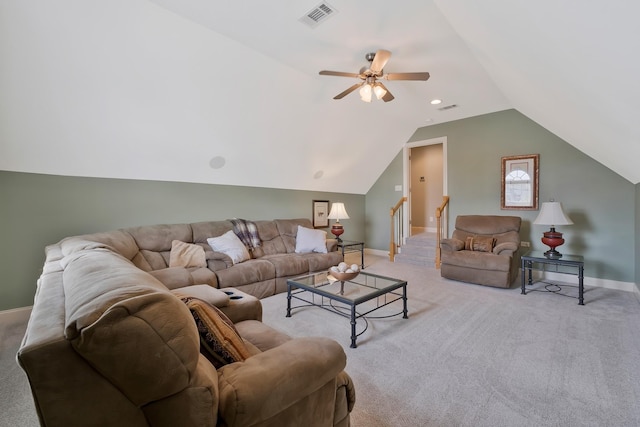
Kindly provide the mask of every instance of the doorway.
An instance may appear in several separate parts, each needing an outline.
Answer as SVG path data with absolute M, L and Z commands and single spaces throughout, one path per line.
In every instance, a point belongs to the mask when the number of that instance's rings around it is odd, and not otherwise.
M 407 199 L 407 207 L 404 211 L 404 230 L 408 230 L 408 235 L 413 235 L 426 232 L 436 232 L 435 209 L 441 205 L 443 197 L 447 192 L 447 154 L 447 143 L 446 136 L 427 140 L 418 141 L 406 144 L 404 148 L 403 176 L 404 184 L 404 195 Z

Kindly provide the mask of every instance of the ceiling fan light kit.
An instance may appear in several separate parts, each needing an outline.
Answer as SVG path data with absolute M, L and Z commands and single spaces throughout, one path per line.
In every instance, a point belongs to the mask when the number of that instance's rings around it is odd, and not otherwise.
M 374 53 L 367 53 L 364 58 L 370 63 L 369 67 L 363 67 L 359 73 L 352 73 L 322 70 L 318 73 L 322 75 L 359 78 L 363 82 L 357 83 L 334 97 L 333 99 L 341 99 L 352 92 L 359 88 L 359 93 L 362 101 L 367 102 L 371 102 L 374 93 L 376 98 L 385 102 L 389 102 L 395 98 L 383 84 L 377 79 L 396 80 L 403 80 L 424 81 L 428 80 L 430 76 L 428 72 L 398 73 L 394 73 L 384 74 L 383 69 L 391 55 L 390 51 L 381 49 Z

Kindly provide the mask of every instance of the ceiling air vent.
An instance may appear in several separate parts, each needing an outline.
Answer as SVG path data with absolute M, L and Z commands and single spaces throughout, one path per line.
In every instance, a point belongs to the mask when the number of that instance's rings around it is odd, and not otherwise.
M 437 109 L 440 111 L 444 111 L 456 108 L 459 107 L 455 104 L 450 104 L 452 105 L 445 106 Z
M 314 28 L 321 23 L 337 12 L 338 11 L 326 2 L 322 2 L 303 16 L 298 20 L 313 28 Z

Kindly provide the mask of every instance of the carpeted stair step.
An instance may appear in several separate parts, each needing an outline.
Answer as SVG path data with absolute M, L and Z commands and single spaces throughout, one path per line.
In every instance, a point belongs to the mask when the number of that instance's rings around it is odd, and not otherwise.
M 422 256 L 414 256 L 400 253 L 395 255 L 394 261 L 395 263 L 417 265 L 417 266 L 434 267 L 435 265 L 435 258 L 430 259 Z
M 396 254 L 394 262 L 431 267 L 435 266 L 436 244 L 436 234 L 427 232 L 418 234 L 408 237 L 405 244 L 400 248 L 400 252 Z

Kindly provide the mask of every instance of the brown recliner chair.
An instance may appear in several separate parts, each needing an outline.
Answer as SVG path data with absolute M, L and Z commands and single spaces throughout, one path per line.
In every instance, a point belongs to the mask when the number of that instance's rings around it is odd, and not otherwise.
M 520 246 L 520 234 L 521 218 L 513 216 L 467 215 L 461 215 L 456 218 L 456 222 L 452 237 L 441 241 L 441 276 L 450 279 L 472 283 L 497 287 L 508 288 L 516 278 L 518 273 L 519 261 L 518 251 Z

